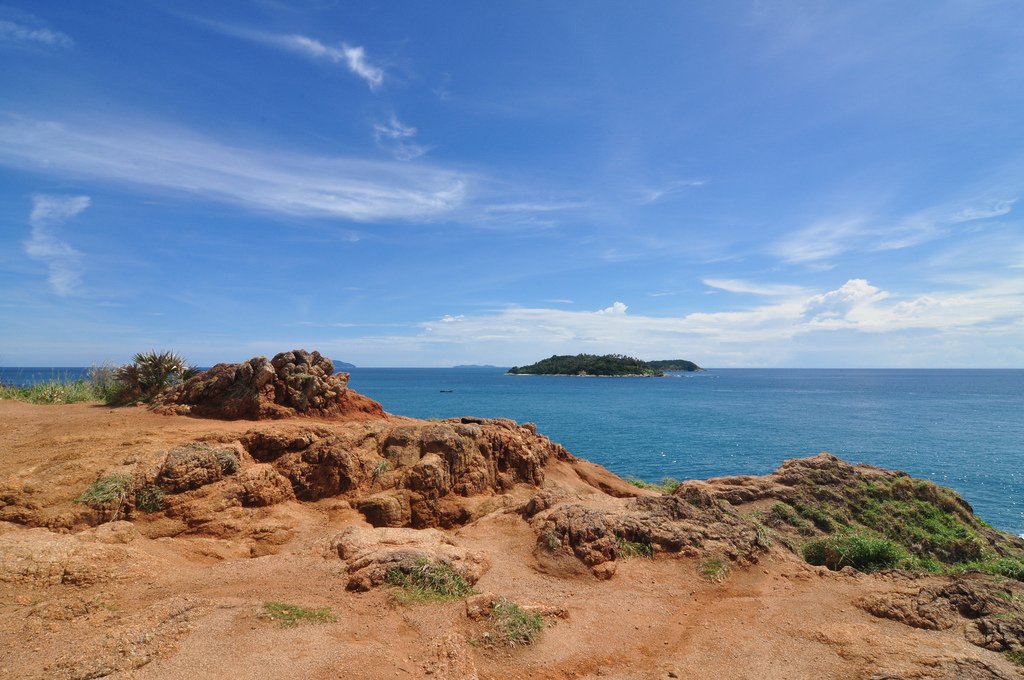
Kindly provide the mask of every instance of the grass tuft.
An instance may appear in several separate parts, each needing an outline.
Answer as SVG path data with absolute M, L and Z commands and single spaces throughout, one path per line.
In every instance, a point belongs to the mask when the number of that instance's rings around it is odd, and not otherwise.
M 118 519 L 130 496 L 132 488 L 132 479 L 126 475 L 114 474 L 97 480 L 91 484 L 89 488 L 74 500 L 73 502 L 82 503 L 99 512 L 111 521 Z
M 813 565 L 823 565 L 834 571 L 849 566 L 865 572 L 870 572 L 896 567 L 910 558 L 909 554 L 896 543 L 888 539 L 858 532 L 849 532 L 811 541 L 804 546 L 803 555 L 806 561 Z
M 417 561 L 408 572 L 397 567 L 388 571 L 385 577 L 386 582 L 396 588 L 393 594 L 394 599 L 403 604 L 444 601 L 465 597 L 473 593 L 472 586 L 447 562 L 422 559 Z
M 715 556 L 706 558 L 700 561 L 697 566 L 697 570 L 700 576 L 706 580 L 713 583 L 719 583 L 725 581 L 728 577 L 730 570 L 729 564 L 723 558 Z
M 278 623 L 283 627 L 293 627 L 301 623 L 321 624 L 333 622 L 337 619 L 328 608 L 307 608 L 296 605 L 279 602 L 265 602 L 263 616 Z
M 1024 667 L 1024 650 L 1018 650 L 1016 651 L 1010 651 L 1005 653 L 1006 658 L 1013 663 Z
M 671 494 L 682 484 L 679 480 L 669 477 L 664 477 L 661 481 L 656 483 L 647 481 L 634 477 L 627 477 L 626 480 L 630 484 L 639 488 L 657 491 L 664 494 Z
M 637 541 L 631 541 L 620 535 L 616 535 L 616 540 L 619 556 L 624 558 L 645 557 L 649 558 L 654 556 L 654 546 L 649 540 Z
M 493 601 L 490 617 L 495 641 L 510 647 L 533 644 L 539 636 L 544 626 L 543 619 L 539 614 L 526 612 L 516 603 L 504 598 Z

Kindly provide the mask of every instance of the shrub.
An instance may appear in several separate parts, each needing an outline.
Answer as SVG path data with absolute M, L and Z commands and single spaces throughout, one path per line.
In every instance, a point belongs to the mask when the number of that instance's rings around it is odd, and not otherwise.
M 504 598 L 500 598 L 492 603 L 490 618 L 496 640 L 510 647 L 514 647 L 518 645 L 528 645 L 534 643 L 543 629 L 543 619 L 539 614 L 526 612 L 516 603 Z
M 839 570 L 846 566 L 850 566 L 861 571 L 869 572 L 895 567 L 909 557 L 908 553 L 893 541 L 860 533 L 844 533 L 808 542 L 803 549 L 803 555 L 806 561 L 813 565 L 823 565 L 833 570 Z
M 183 357 L 171 351 L 155 352 L 137 353 L 133 358 L 133 362 L 115 370 L 113 376 L 121 386 L 113 397 L 118 403 L 127 403 L 140 400 L 148 401 L 162 391 L 195 375 L 199 371 L 195 367 L 189 366 Z
M 135 494 L 135 507 L 142 512 L 149 513 L 158 512 L 164 508 L 164 491 L 158 485 L 148 485 L 137 490 Z
M 73 500 L 74 502 L 82 503 L 99 512 L 104 516 L 109 516 L 110 521 L 115 521 L 126 504 L 131 492 L 132 486 L 131 478 L 126 475 L 115 474 L 97 480 L 82 494 Z
M 56 379 L 28 386 L 0 385 L 0 399 L 8 399 L 37 404 L 67 404 L 97 400 L 97 396 L 88 382 L 81 380 L 66 382 Z
M 328 608 L 306 608 L 296 605 L 278 602 L 265 602 L 263 616 L 278 623 L 283 627 L 293 627 L 301 623 L 328 623 L 337 620 Z
M 951 569 L 954 573 L 979 572 L 1024 581 L 1024 558 L 1004 557 L 985 560 L 979 560 L 961 563 Z
M 434 561 L 420 558 L 408 572 L 397 567 L 390 570 L 385 575 L 386 582 L 398 589 L 395 594 L 395 598 L 402 603 L 450 600 L 470 595 L 473 591 L 469 583 L 449 564 L 440 560 Z

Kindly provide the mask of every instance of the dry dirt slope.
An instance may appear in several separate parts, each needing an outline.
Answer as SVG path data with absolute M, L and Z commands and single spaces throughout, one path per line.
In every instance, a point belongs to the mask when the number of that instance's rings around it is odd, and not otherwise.
M 289 418 L 272 421 L 220 421 L 88 405 L 52 407 L 0 402 L 0 678 L 421 678 L 1024 678 L 1004 653 L 978 645 L 978 620 L 1006 626 L 1002 640 L 1014 641 L 1014 611 L 964 617 L 946 591 L 951 579 L 894 573 L 870 575 L 811 567 L 777 541 L 767 541 L 743 515 L 764 500 L 736 498 L 736 488 L 774 485 L 744 480 L 692 486 L 689 499 L 639 491 L 513 422 L 474 420 L 427 422 L 381 415 L 356 420 Z M 384 577 L 426 557 L 453 565 L 484 596 L 418 604 L 398 604 Z M 163 509 L 149 514 L 129 506 L 115 522 L 73 500 L 97 478 L 123 474 L 135 488 L 165 488 Z M 544 628 L 535 644 L 512 647 L 488 642 L 492 624 L 480 608 L 503 596 L 543 616 Z M 333 621 L 284 627 L 264 615 L 267 601 L 329 609 Z M 1003 583 L 991 602 L 1024 600 L 1017 583 Z M 701 576 L 711 558 L 730 569 L 720 583 Z M 650 545 L 655 557 L 626 557 L 622 541 Z M 717 494 L 733 494 L 733 506 L 718 503 Z M 967 579 L 966 591 L 987 606 Z

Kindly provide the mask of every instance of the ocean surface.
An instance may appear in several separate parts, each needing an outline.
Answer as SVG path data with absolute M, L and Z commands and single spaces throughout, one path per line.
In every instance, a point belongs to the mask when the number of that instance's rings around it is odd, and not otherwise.
M 1024 370 L 717 369 L 662 378 L 596 378 L 504 375 L 503 369 L 419 369 L 351 368 L 350 387 L 381 402 L 388 412 L 422 418 L 459 416 L 506 417 L 535 423 L 540 431 L 576 454 L 605 466 L 619 474 L 651 480 L 769 473 L 785 459 L 828 451 L 849 460 L 902 470 L 956 489 L 992 525 L 1012 533 L 1024 533 Z M 0 369 L 0 381 L 23 384 L 52 378 L 75 379 L 84 369 L 14 369 Z

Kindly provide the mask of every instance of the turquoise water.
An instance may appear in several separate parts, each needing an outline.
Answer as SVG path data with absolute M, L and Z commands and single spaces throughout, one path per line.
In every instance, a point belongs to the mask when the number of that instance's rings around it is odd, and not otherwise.
M 958 490 L 993 526 L 1019 534 L 1024 528 L 1024 370 L 856 370 L 722 369 L 662 378 L 589 378 L 505 375 L 501 369 L 384 369 L 352 368 L 350 387 L 381 402 L 389 412 L 424 418 L 469 415 L 510 418 L 537 423 L 538 429 L 576 454 L 601 464 L 618 473 L 654 480 L 664 477 L 693 478 L 735 474 L 764 474 L 776 468 L 784 459 L 829 451 L 848 460 L 903 470 Z M 74 379 L 83 369 L 0 369 L 0 381 L 26 383 L 58 377 Z

